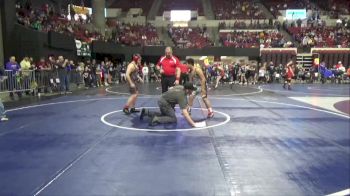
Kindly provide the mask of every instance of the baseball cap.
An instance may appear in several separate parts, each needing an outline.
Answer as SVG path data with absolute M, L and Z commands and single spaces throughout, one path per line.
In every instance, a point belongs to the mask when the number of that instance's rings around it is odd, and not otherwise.
M 189 82 L 184 84 L 184 89 L 191 90 L 195 91 L 196 90 L 198 89 L 193 85 L 194 84 Z

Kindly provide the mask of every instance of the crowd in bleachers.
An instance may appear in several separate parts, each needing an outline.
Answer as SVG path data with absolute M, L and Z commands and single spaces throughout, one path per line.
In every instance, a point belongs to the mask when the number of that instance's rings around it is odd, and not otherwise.
M 349 15 L 350 13 L 350 1 L 346 0 L 330 0 L 328 1 L 315 1 L 319 7 L 325 11 L 324 13 L 329 16 L 333 19 L 338 19 L 340 15 Z
M 213 44 L 213 42 L 209 39 L 209 35 L 206 27 L 201 28 L 199 27 L 170 27 L 169 25 L 168 29 L 168 33 L 171 38 L 173 41 L 176 47 L 185 48 L 202 48 L 210 46 L 214 45 Z
M 273 31 L 243 31 L 221 32 L 220 35 L 220 40 L 223 46 L 229 47 L 240 48 L 265 48 L 288 47 L 292 47 L 293 45 L 292 43 L 287 41 L 283 36 L 282 34 L 275 30 Z
M 350 46 L 350 30 L 349 28 L 341 27 L 334 27 L 319 26 L 315 27 L 290 27 L 288 30 L 293 36 L 295 40 L 303 46 L 306 47 L 334 47 L 349 48 Z
M 235 20 L 236 21 L 232 23 L 220 22 L 219 25 L 219 30 L 222 29 L 277 29 L 275 28 L 279 29 L 281 24 L 276 19 L 275 24 L 272 19 L 268 20 L 264 19 L 265 20 L 261 20 L 263 22 L 261 22 L 258 20 L 251 20 L 249 24 L 243 21 Z
M 211 0 L 214 13 L 215 13 L 215 18 L 218 20 L 239 19 L 262 19 L 266 18 L 266 17 L 263 12 L 254 1 L 250 0 L 238 1 L 240 0 Z
M 137 46 L 162 45 L 162 42 L 160 41 L 155 27 L 149 23 L 145 25 L 131 24 L 122 23 L 116 20 L 108 20 L 107 23 L 109 27 L 112 31 L 111 38 L 114 42 L 130 46 Z
M 30 7 L 23 7 L 19 5 L 17 7 L 17 19 L 18 23 L 36 30 L 46 32 L 52 31 L 69 35 L 74 37 L 79 40 L 90 43 L 94 40 L 107 41 L 112 41 L 121 44 L 132 46 L 157 45 L 162 45 L 158 37 L 155 27 L 149 24 L 145 25 L 146 26 L 122 23 L 115 20 L 107 20 L 107 26 L 112 30 L 112 34 L 109 36 L 104 36 L 97 32 L 93 32 L 88 30 L 85 25 L 91 22 L 89 15 L 87 19 L 79 18 L 76 20 L 69 20 L 65 13 L 58 14 L 53 11 L 53 8 L 46 4 L 41 8 L 33 9 Z
M 311 5 L 310 0 L 266 0 L 262 2 L 264 3 L 264 4 L 270 11 L 276 17 L 281 15 L 280 10 L 293 9 L 311 9 Z
M 105 40 L 104 36 L 97 32 L 91 32 L 87 30 L 84 26 L 85 24 L 90 23 L 91 20 L 89 15 L 86 19 L 80 17 L 76 19 L 68 20 L 67 15 L 63 9 L 60 14 L 55 12 L 53 7 L 46 4 L 39 8 L 33 8 L 28 6 L 17 5 L 16 10 L 17 19 L 18 23 L 36 30 L 46 32 L 52 31 L 69 35 L 86 42 L 90 42 L 93 40 Z
M 87 18 L 80 17 L 70 20 L 67 13 L 63 10 L 56 12 L 54 8 L 46 4 L 39 8 L 33 8 L 30 6 L 17 4 L 16 13 L 18 22 L 23 25 L 34 29 L 40 31 L 46 32 L 53 31 L 73 36 L 77 39 L 82 41 L 89 42 L 96 40 L 108 41 L 130 46 L 138 46 L 163 45 L 163 42 L 159 39 L 156 28 L 150 24 L 144 25 L 122 23 L 115 19 L 108 19 L 106 24 L 111 33 L 104 36 L 97 32 L 89 31 L 85 25 L 91 22 L 91 16 L 87 15 Z M 349 20 L 340 26 L 334 27 L 327 27 L 320 18 L 319 13 L 314 11 L 312 17 L 308 19 L 307 26 L 303 25 L 301 20 L 293 21 L 290 28 L 287 29 L 296 42 L 306 47 L 349 47 L 350 34 L 349 29 L 350 25 Z M 276 20 L 274 23 L 272 19 L 254 20 L 251 18 L 265 18 L 263 17 L 251 17 L 251 14 L 255 14 L 259 13 L 258 5 L 251 1 L 225 0 L 213 1 L 213 8 L 217 14 L 222 14 L 220 18 L 228 18 L 224 16 L 228 13 L 229 17 L 237 20 L 233 23 L 220 22 L 219 26 L 219 30 L 242 29 L 281 29 L 281 24 Z M 235 31 L 230 33 L 220 33 L 220 40 L 222 45 L 226 46 L 239 48 L 276 47 L 289 47 L 294 45 L 288 41 L 277 31 L 261 31 L 257 32 L 245 31 Z M 184 28 L 168 27 L 168 33 L 176 47 L 189 48 L 201 48 L 214 45 L 210 39 L 206 27 L 188 27 Z M 271 1 L 264 1 L 265 4 L 276 10 L 295 8 L 312 8 L 309 0 L 303 1 L 281 0 Z M 193 9 L 197 6 L 202 9 L 200 1 L 192 1 L 189 4 L 187 1 L 173 2 L 169 0 L 163 3 L 163 11 L 173 6 L 180 9 L 184 6 Z M 339 6 L 346 6 L 342 10 L 346 12 L 348 5 L 346 1 L 338 0 L 333 0 L 334 5 L 329 9 L 335 11 L 339 11 Z M 147 9 L 143 2 L 138 1 L 130 4 L 124 5 L 125 9 L 133 7 L 141 7 Z M 250 24 L 239 20 L 241 18 L 247 18 L 251 19 Z

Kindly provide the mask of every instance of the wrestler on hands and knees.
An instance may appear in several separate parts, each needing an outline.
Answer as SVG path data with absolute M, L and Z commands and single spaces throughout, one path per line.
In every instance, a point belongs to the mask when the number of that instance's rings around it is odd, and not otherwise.
M 175 86 L 170 88 L 167 92 L 163 93 L 158 101 L 158 105 L 161 112 L 156 112 L 147 110 L 143 108 L 140 116 L 140 120 L 143 120 L 144 116 L 147 116 L 151 118 L 149 123 L 151 127 L 157 124 L 173 123 L 177 123 L 177 118 L 175 114 L 175 110 L 173 108 L 174 105 L 179 104 L 180 109 L 182 110 L 182 114 L 190 125 L 193 127 L 205 127 L 206 125 L 205 121 L 199 122 L 194 122 L 188 112 L 187 96 L 193 93 L 196 89 L 192 83 L 185 83 L 184 86 L 180 85 Z

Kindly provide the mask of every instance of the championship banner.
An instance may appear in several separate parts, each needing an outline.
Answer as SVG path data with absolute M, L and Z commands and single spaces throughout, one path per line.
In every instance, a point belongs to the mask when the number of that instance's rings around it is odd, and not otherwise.
M 90 44 L 85 42 L 83 42 L 79 40 L 75 40 L 77 52 L 77 56 L 86 56 L 90 57 L 91 55 L 91 51 Z
M 72 5 L 72 7 L 75 13 L 77 14 L 81 14 L 85 15 L 89 14 L 89 10 L 85 7 L 80 6 Z

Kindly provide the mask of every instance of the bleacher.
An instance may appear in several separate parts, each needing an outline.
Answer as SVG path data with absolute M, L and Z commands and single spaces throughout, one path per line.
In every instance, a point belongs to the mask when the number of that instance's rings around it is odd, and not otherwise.
M 172 27 L 168 29 L 169 35 L 172 39 L 175 45 L 175 46 L 183 48 L 202 48 L 207 47 L 212 45 L 212 41 L 209 38 L 207 32 L 205 32 L 202 28 L 196 27 L 198 28 L 186 28 L 176 27 Z
M 281 15 L 280 10 L 293 9 L 310 9 L 311 7 L 309 0 L 264 0 L 263 3 L 270 12 L 276 17 Z
M 240 48 L 261 48 L 259 47 L 269 48 L 284 47 L 284 45 L 288 43 L 287 42 L 283 37 L 284 36 L 277 31 L 232 31 L 230 32 L 220 32 L 220 42 L 221 42 L 223 46 L 229 47 Z
M 211 0 L 212 5 L 216 20 L 238 19 L 262 19 L 266 18 L 266 17 L 256 4 L 251 0 L 240 1 L 238 0 Z
M 306 36 L 316 42 L 314 45 L 317 47 L 342 47 L 344 48 L 349 47 L 349 43 L 350 39 L 349 31 L 344 28 L 334 27 L 290 27 L 288 30 L 293 36 L 295 40 L 301 44 L 303 44 L 303 40 Z M 306 42 L 305 39 L 304 42 Z

